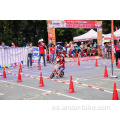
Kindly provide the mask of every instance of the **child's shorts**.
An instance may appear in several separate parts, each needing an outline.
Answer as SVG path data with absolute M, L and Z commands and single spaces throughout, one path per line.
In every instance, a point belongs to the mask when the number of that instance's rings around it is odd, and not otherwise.
M 60 67 L 57 68 L 60 69 L 62 71 L 66 68 Z

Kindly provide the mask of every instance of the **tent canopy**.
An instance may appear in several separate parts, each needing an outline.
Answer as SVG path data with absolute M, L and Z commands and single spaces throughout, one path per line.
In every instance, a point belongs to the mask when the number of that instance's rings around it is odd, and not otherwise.
M 73 37 L 73 41 L 75 42 L 88 41 L 92 40 L 93 39 L 97 39 L 97 32 L 95 30 L 91 29 L 91 30 L 84 34 L 79 36 Z M 114 36 L 115 34 L 114 39 L 120 39 L 120 29 L 118 29 L 118 30 L 114 32 Z M 111 40 L 111 33 L 107 34 L 102 34 L 103 37 L 104 35 L 104 40 Z
M 91 29 L 91 30 L 84 34 L 76 37 L 73 37 L 73 40 L 74 42 L 87 41 L 94 39 L 97 39 L 97 32 L 95 30 Z
M 114 35 L 115 39 L 120 39 L 120 29 L 118 29 L 118 30 L 114 32 L 114 34 L 115 36 Z M 104 37 L 104 39 L 111 39 L 111 33 L 107 34 L 105 34 Z

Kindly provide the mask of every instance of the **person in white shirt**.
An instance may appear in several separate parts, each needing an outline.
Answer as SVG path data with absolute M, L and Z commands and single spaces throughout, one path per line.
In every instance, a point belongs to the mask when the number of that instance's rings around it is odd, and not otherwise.
M 84 47 L 84 43 L 82 41 L 80 47 L 82 50 Z
M 32 59 L 34 56 L 34 51 L 32 46 L 32 42 L 31 44 L 30 42 L 29 47 L 27 45 L 26 49 L 27 47 L 27 66 L 29 69 L 29 59 L 30 61 L 30 66 L 32 69 Z

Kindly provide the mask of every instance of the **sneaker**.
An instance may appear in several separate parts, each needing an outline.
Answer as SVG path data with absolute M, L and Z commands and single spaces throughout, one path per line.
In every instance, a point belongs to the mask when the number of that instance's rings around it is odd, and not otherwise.
M 43 65 L 46 67 L 46 64 Z

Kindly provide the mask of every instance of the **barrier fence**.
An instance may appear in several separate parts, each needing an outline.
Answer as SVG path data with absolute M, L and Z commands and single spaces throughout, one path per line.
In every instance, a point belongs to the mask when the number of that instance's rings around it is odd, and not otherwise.
M 7 66 L 8 67 L 12 66 L 12 67 L 20 64 L 21 62 L 22 65 L 26 65 L 27 63 L 27 48 L 25 47 L 20 47 L 16 48 L 10 48 L 2 49 L 4 48 L 0 49 L 0 68 L 3 67 Z M 34 62 L 38 62 L 39 54 L 39 48 L 37 47 L 33 47 L 34 53 L 34 59 L 33 57 Z M 43 62 L 43 58 L 41 56 L 41 62 Z M 46 51 L 45 52 L 46 54 Z
M 18 48 L 14 48 L 0 49 L 0 66 L 4 67 L 6 66 L 10 67 L 8 66 L 14 66 L 19 64 L 20 63 L 25 65 L 27 62 L 27 51 L 25 47 L 20 47 Z

